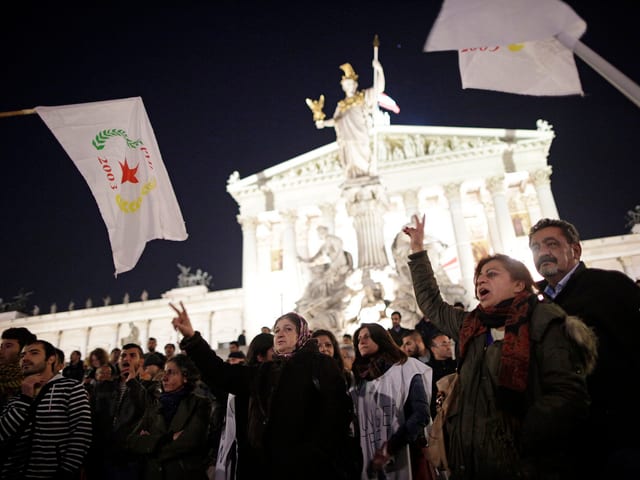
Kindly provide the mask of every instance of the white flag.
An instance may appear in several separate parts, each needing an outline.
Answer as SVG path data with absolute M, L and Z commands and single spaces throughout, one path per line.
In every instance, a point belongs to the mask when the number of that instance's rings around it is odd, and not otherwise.
M 163 163 L 154 133 L 141 98 L 134 97 L 126 99 L 50 107 L 39 106 L 34 109 L 50 129 L 85 178 L 95 198 L 107 229 L 112 249 L 116 275 L 133 269 L 141 256 L 147 242 L 156 239 L 181 241 L 188 238 L 183 218 L 168 175 Z
M 568 37 L 574 45 L 586 29 L 586 23 L 567 5 L 559 0 L 445 0 L 424 47 L 424 51 L 458 50 L 463 88 L 477 88 L 532 95 L 560 95 L 583 94 L 572 50 L 566 47 Z M 559 35 L 563 36 L 562 43 L 555 39 Z

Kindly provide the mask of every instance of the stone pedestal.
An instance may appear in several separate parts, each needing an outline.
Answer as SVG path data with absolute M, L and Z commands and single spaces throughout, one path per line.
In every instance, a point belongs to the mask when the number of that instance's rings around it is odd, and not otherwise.
M 342 195 L 346 200 L 346 208 L 349 215 L 353 220 L 353 225 L 356 233 L 358 250 L 358 268 L 363 270 L 374 269 L 382 269 L 389 265 L 384 242 L 384 214 L 388 207 L 386 192 L 378 177 L 365 177 L 349 180 L 342 185 Z

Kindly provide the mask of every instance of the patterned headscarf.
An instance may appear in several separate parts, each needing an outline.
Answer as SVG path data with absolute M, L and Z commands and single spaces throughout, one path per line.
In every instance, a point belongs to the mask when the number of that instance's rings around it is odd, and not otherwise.
M 280 320 L 288 319 L 295 324 L 298 334 L 298 338 L 293 351 L 288 353 L 284 353 L 278 352 L 277 348 L 274 343 L 274 356 L 281 359 L 285 358 L 289 358 L 296 354 L 311 338 L 308 323 L 302 316 L 294 312 L 289 312 L 278 318 L 274 324 L 274 328 Z

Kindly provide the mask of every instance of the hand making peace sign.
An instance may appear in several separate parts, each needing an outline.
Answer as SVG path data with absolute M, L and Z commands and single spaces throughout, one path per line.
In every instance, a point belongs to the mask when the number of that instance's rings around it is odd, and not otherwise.
M 413 225 L 407 225 L 403 228 L 403 232 L 410 237 L 410 244 L 411 252 L 413 253 L 424 250 L 424 235 L 425 217 L 424 213 L 420 218 L 417 214 L 412 216 Z
M 188 313 L 187 313 L 182 301 L 180 301 L 180 310 L 170 302 L 169 305 L 177 314 L 177 316 L 173 318 L 172 323 L 173 327 L 181 333 L 185 338 L 189 338 L 193 336 L 195 332 L 190 320 Z

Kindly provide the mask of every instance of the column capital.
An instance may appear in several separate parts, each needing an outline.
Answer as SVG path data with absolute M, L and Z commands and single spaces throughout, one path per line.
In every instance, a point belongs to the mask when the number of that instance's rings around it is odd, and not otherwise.
M 487 188 L 492 195 L 504 193 L 505 189 L 504 182 L 504 177 L 505 176 L 501 175 L 490 177 L 485 179 L 485 184 Z
M 415 189 L 408 189 L 404 191 L 403 190 L 402 195 L 403 201 L 407 204 L 417 204 L 418 202 L 418 191 Z
M 443 185 L 443 189 L 445 197 L 449 200 L 460 197 L 461 193 L 460 188 L 461 186 L 461 182 L 457 182 L 455 183 L 450 183 Z
M 336 212 L 336 209 L 335 204 L 329 203 L 322 203 L 318 205 L 318 206 L 323 216 L 327 217 L 331 217 L 335 216 Z
M 547 166 L 547 167 L 539 169 L 529 173 L 532 182 L 536 187 L 548 185 L 550 184 L 550 177 L 552 173 L 552 166 Z
M 290 225 L 295 224 L 296 221 L 298 217 L 297 211 L 292 209 L 288 209 L 290 210 L 285 210 L 280 212 L 280 216 L 284 224 Z
M 370 184 L 343 190 L 343 196 L 346 200 L 346 206 L 348 214 L 353 216 L 372 211 L 385 212 L 388 208 L 388 199 L 383 186 L 379 184 Z
M 249 216 L 237 215 L 236 218 L 238 222 L 242 227 L 243 230 L 255 230 L 259 222 L 257 216 Z

